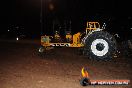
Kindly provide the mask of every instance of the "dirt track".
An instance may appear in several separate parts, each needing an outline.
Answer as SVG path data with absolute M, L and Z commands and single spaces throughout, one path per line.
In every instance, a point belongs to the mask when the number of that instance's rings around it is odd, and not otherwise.
M 0 42 L 0 88 L 83 88 L 79 82 L 80 77 L 81 79 L 80 72 L 82 67 L 87 67 L 89 70 L 90 78 L 93 79 L 128 79 L 132 80 L 131 60 L 132 62 L 131 58 L 126 58 L 120 57 L 110 61 L 104 62 L 106 61 L 100 61 L 88 59 L 88 58 L 84 56 L 80 56 L 76 54 L 76 49 L 72 48 L 58 48 L 52 51 L 45 55 L 41 56 L 40 57 L 37 53 L 37 49 L 39 45 L 39 43 L 33 42 L 11 42 L 3 41 L 5 42 Z M 128 84 L 130 85 L 123 86 L 119 85 L 120 86 L 107 86 L 88 86 L 85 88 L 131 88 L 132 83 Z

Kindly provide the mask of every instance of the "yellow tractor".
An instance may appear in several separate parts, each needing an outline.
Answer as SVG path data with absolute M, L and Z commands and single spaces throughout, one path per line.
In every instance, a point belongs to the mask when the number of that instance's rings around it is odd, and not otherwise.
M 70 40 L 72 42 L 52 42 L 52 38 L 53 40 L 54 36 L 49 36 L 47 35 L 41 36 L 41 47 L 39 48 L 39 52 L 41 53 L 45 52 L 43 51 L 49 49 L 52 47 L 74 47 L 81 48 L 83 53 L 83 54 L 95 59 L 101 59 L 106 60 L 111 58 L 115 55 L 116 51 L 116 41 L 114 37 L 109 33 L 107 32 L 103 29 L 101 29 L 99 22 L 87 22 L 87 26 L 85 32 L 81 33 L 82 32 L 79 32 L 73 35 L 69 34 L 67 34 L 66 33 L 65 38 Z

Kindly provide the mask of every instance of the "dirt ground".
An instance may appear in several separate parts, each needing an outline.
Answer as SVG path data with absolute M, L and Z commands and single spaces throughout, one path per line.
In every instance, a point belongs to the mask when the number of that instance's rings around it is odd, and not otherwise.
M 132 78 L 132 72 L 131 68 L 132 58 L 122 57 L 114 58 L 113 60 L 109 61 L 100 61 L 89 59 L 88 57 L 79 55 L 75 52 L 78 51 L 74 48 L 57 48 L 51 51 L 48 51 L 47 54 L 46 54 L 42 56 L 38 55 L 37 50 L 39 46 L 39 42 L 33 41 L 21 41 L 23 42 L 15 41 L 0 41 L 0 88 L 83 88 L 80 84 L 79 79 L 80 81 L 81 75 L 81 68 L 84 67 L 88 68 L 90 76 L 90 79 L 94 80 L 98 79 L 103 80 L 108 79 L 127 79 L 131 80 Z M 131 81 L 129 85 L 108 85 L 100 86 L 102 85 L 90 86 L 86 86 L 86 88 L 131 88 L 132 84 Z

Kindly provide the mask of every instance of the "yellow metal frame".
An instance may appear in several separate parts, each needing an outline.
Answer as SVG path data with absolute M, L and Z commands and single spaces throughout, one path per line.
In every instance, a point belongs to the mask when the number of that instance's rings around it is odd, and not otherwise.
M 81 43 L 81 39 L 80 41 L 81 33 L 79 32 L 75 34 L 74 34 L 72 38 L 72 43 L 51 43 L 50 40 L 50 36 L 46 36 L 45 34 L 45 36 L 41 36 L 41 45 L 44 46 L 48 47 L 51 46 L 60 46 L 73 47 L 82 47 L 84 45 L 82 44 Z
M 66 35 L 66 40 L 68 38 L 72 39 L 72 42 L 71 43 L 65 42 L 67 43 L 52 43 L 50 37 L 53 38 L 53 36 L 48 36 L 44 35 L 46 36 L 41 36 L 41 45 L 45 47 L 54 46 L 60 46 L 73 47 L 83 47 L 84 46 L 81 42 L 81 33 L 79 32 L 73 35 Z M 86 33 L 86 35 L 89 31 L 96 30 L 98 28 L 100 28 L 100 24 L 97 22 L 87 22 Z

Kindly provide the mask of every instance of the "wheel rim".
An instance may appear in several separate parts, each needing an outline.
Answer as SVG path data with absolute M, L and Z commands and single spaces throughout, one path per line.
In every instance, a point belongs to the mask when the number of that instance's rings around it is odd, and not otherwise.
M 107 40 L 101 39 L 97 39 L 93 41 L 91 45 L 91 50 L 93 53 L 94 54 L 97 56 L 103 56 L 108 53 L 109 47 L 107 42 L 105 41 Z
M 44 48 L 42 47 L 40 47 L 39 50 L 40 53 L 43 53 L 44 52 Z

